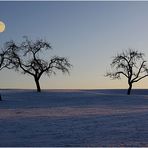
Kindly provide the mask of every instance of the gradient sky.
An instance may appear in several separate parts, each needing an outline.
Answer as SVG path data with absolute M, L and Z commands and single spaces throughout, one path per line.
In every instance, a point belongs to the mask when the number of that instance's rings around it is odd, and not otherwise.
M 106 1 L 102 2 L 82 2 L 78 1 L 72 2 L 60 2 L 56 1 L 52 2 L 4 2 L 0 1 L 0 20 L 6 24 L 6 31 L 0 34 L 0 44 L 2 48 L 4 42 L 12 39 L 18 42 L 22 40 L 22 36 L 26 35 L 33 39 L 44 38 L 50 42 L 54 50 L 52 54 L 69 57 L 69 59 L 73 65 L 70 76 L 58 72 L 56 76 L 49 77 L 43 76 L 40 81 L 42 88 L 68 88 L 87 89 L 114 88 L 127 88 L 127 80 L 123 78 L 122 80 L 112 80 L 103 76 L 109 68 L 112 58 L 116 53 L 128 48 L 134 48 L 146 54 L 146 58 L 148 61 L 148 2 L 107 2 Z M 30 76 L 7 70 L 0 71 L 0 88 L 36 88 L 35 86 L 34 79 Z M 148 88 L 148 77 L 133 86 L 135 88 Z

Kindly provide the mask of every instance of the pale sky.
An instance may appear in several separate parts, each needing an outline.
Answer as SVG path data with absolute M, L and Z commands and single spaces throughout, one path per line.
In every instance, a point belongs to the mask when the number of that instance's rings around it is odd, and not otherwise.
M 123 50 L 129 48 L 134 48 L 146 54 L 146 60 L 148 60 L 148 2 L 122 2 L 118 1 L 114 2 L 101 1 L 89 2 L 78 1 L 68 2 L 57 2 L 59 1 L 51 2 L 52 1 L 44 2 L 4 2 L 0 1 L 0 21 L 4 22 L 6 26 L 6 30 L 2 33 L 0 33 L 0 45 L 3 46 L 3 43 L 12 39 L 19 43 L 22 39 L 22 36 L 26 35 L 33 40 L 40 38 L 44 38 L 51 43 L 54 50 L 52 53 L 61 56 L 68 57 L 73 66 L 69 75 L 64 75 L 59 71 L 56 76 L 49 77 L 43 76 L 40 81 L 41 88 L 52 89 L 62 89 L 66 88 L 73 89 L 90 89 L 123 88 L 127 88 L 127 80 L 123 78 L 122 80 L 112 80 L 103 76 L 109 68 L 112 58 L 117 52 L 119 53 Z M 11 70 L 0 71 L 0 88 L 36 88 L 34 80 L 31 76 L 18 73 Z M 148 78 L 145 79 L 138 83 L 134 84 L 133 88 L 148 88 Z

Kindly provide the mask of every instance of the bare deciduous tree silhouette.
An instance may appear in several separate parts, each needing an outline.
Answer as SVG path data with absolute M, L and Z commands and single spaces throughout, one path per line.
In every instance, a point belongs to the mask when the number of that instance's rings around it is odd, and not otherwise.
M 4 69 L 5 68 L 9 68 L 10 66 L 10 61 L 8 57 L 7 56 L 7 55 L 9 51 L 10 50 L 5 50 L 5 52 L 2 48 L 1 50 L 0 57 L 0 70 Z
M 51 44 L 46 41 L 43 41 L 42 39 L 34 41 L 28 39 L 28 37 L 25 37 L 25 39 L 22 43 L 18 45 L 13 41 L 6 42 L 4 51 L 6 53 L 4 57 L 4 60 L 7 60 L 5 68 L 6 67 L 10 69 L 14 69 L 18 71 L 20 71 L 24 74 L 28 74 L 34 77 L 35 82 L 37 89 L 38 92 L 41 92 L 40 84 L 39 81 L 40 79 L 43 74 L 47 74 L 49 77 L 52 73 L 56 74 L 56 70 L 59 70 L 63 72 L 64 73 L 69 73 L 69 70 L 71 67 L 72 66 L 67 58 L 58 56 L 50 57 L 48 52 L 51 48 Z
M 139 52 L 132 49 L 129 49 L 124 52 L 120 53 L 122 54 L 116 54 L 118 55 L 114 57 L 112 62 L 111 64 L 111 68 L 114 68 L 114 71 L 112 72 L 106 72 L 108 73 L 104 76 L 108 76 L 114 79 L 120 79 L 121 77 L 121 75 L 126 77 L 128 79 L 128 83 L 129 87 L 127 93 L 129 96 L 131 91 L 133 83 L 137 82 L 144 78 L 148 76 L 148 69 L 146 65 L 146 61 L 143 59 L 144 55 L 144 53 Z
M 1 50 L 0 53 L 1 51 L 0 56 L 0 70 L 4 69 L 5 68 L 10 68 L 11 66 L 11 62 L 10 64 L 11 59 L 10 61 L 7 55 L 9 51 L 8 49 L 4 51 L 2 48 Z M 0 101 L 2 101 L 2 98 L 0 93 Z
M 0 53 L 0 70 L 1 70 L 5 67 L 6 67 L 4 63 L 4 53 Z

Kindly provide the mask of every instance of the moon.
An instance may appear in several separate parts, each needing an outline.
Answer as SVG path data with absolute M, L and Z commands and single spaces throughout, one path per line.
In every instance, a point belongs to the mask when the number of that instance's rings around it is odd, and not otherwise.
M 0 33 L 4 32 L 5 28 L 5 26 L 4 22 L 0 21 Z

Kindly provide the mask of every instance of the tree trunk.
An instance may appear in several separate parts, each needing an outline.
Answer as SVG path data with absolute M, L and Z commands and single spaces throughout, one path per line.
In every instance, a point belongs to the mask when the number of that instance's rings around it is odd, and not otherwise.
M 129 88 L 128 89 L 127 94 L 130 95 L 132 87 L 132 84 L 129 84 Z
M 34 77 L 37 89 L 37 92 L 41 92 L 40 84 L 39 83 L 39 79 L 35 78 Z

